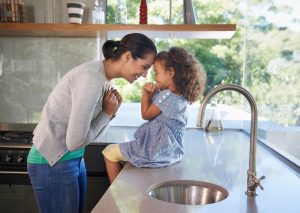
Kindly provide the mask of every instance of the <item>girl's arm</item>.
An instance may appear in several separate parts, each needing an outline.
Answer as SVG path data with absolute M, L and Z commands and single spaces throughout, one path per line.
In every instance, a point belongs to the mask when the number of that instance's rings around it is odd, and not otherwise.
M 145 120 L 151 120 L 160 114 L 161 112 L 159 108 L 153 104 L 151 104 L 151 99 L 157 88 L 157 86 L 153 83 L 146 83 L 143 88 L 141 104 L 141 110 L 142 118 Z

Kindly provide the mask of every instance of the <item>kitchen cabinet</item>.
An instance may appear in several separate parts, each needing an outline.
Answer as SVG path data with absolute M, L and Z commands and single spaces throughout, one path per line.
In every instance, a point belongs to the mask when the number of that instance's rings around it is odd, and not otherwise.
M 87 191 L 86 208 L 86 212 L 90 212 L 92 209 L 103 195 L 110 185 L 106 170 L 104 161 L 102 153 L 102 150 L 106 147 L 107 143 L 94 142 L 85 147 L 85 158 L 84 158 L 86 166 L 87 172 Z
M 126 34 L 136 32 L 142 33 L 152 38 L 184 38 L 207 39 L 231 39 L 236 30 L 236 24 L 205 24 L 185 25 L 181 24 L 151 25 L 132 25 L 110 24 L 46 24 L 26 23 L 22 24 L 10 23 L 0 23 L 0 36 L 5 37 L 57 37 L 90 38 L 95 38 L 102 37 L 113 38 L 122 37 Z

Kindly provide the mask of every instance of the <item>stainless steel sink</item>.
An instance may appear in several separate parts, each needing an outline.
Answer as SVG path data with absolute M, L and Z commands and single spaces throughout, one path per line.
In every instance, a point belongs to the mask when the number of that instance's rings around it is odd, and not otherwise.
M 190 205 L 200 205 L 214 203 L 224 200 L 228 195 L 228 191 L 222 187 L 218 185 L 211 183 L 199 181 L 187 180 L 173 180 L 175 181 L 170 181 L 159 183 L 153 186 L 149 190 L 149 194 L 150 196 L 159 200 L 171 203 Z

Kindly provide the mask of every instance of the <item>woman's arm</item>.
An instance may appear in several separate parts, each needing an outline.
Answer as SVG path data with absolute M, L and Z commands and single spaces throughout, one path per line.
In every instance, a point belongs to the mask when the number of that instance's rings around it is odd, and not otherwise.
M 143 88 L 142 95 L 141 106 L 141 110 L 142 118 L 145 120 L 151 120 L 160 114 L 161 112 L 159 108 L 153 104 L 151 104 L 151 99 L 153 95 L 157 89 L 157 85 L 153 83 L 146 83 Z

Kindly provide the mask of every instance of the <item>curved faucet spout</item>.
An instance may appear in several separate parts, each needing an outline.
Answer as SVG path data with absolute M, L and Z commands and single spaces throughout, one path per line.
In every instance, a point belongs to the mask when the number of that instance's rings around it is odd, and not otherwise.
M 252 196 L 256 195 L 256 189 L 259 185 L 262 188 L 260 184 L 260 180 L 264 178 L 264 175 L 262 178 L 258 179 L 256 177 L 256 150 L 257 128 L 257 116 L 258 118 L 257 107 L 254 99 L 252 96 L 247 90 L 240 86 L 232 84 L 222 84 L 217 86 L 210 90 L 203 100 L 199 111 L 197 123 L 197 127 L 203 127 L 204 111 L 205 113 L 206 106 L 211 97 L 215 95 L 217 93 L 221 91 L 227 90 L 231 90 L 236 91 L 244 96 L 248 101 L 250 105 L 251 111 L 251 119 L 250 136 L 250 140 L 249 163 L 249 169 L 247 172 L 247 189 L 246 193 L 248 196 Z

